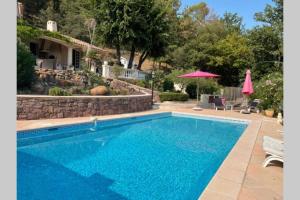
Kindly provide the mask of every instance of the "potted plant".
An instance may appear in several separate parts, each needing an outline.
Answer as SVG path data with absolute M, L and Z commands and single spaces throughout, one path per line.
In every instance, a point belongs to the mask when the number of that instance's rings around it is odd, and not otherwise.
M 269 117 L 273 117 L 274 115 L 274 109 L 270 108 L 266 110 L 265 111 L 265 115 Z

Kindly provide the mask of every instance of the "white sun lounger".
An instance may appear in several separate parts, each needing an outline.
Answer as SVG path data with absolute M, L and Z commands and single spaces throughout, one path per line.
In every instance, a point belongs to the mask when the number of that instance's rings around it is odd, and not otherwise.
M 267 155 L 270 155 L 264 160 L 263 167 L 265 167 L 271 162 L 276 160 L 281 162 L 285 162 L 283 160 L 283 145 L 284 145 L 283 141 L 267 136 L 264 136 L 263 139 L 263 148 Z

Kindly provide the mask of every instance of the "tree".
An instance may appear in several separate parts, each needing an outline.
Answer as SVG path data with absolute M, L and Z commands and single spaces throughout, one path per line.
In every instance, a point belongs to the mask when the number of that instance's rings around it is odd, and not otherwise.
M 255 19 L 258 21 L 265 23 L 265 25 L 272 27 L 275 31 L 276 30 L 281 36 L 283 32 L 283 0 L 274 0 L 272 1 L 276 4 L 275 5 L 274 7 L 268 4 L 267 5 L 264 10 L 264 12 L 259 12 L 255 14 Z
M 19 2 L 23 3 L 24 7 L 24 18 L 29 24 L 34 26 L 38 25 L 38 21 L 40 12 L 41 10 L 46 8 L 48 0 L 19 0 Z
M 23 43 L 19 40 L 17 40 L 17 88 L 19 89 L 30 88 L 34 78 L 34 71 L 35 59 L 33 55 L 31 53 L 28 47 Z
M 123 32 L 126 28 L 128 17 L 124 17 L 124 12 L 126 0 L 112 1 L 114 0 L 96 0 L 95 7 L 96 7 L 94 15 L 96 21 L 99 25 L 96 30 L 98 35 L 102 36 L 97 38 L 103 43 L 107 45 L 116 49 L 117 63 L 119 65 L 121 65 L 121 46 L 124 39 L 127 36 L 128 32 Z M 127 31 L 131 31 L 128 28 Z
M 141 56 L 140 57 L 137 69 L 141 69 L 141 67 L 147 56 L 151 56 L 153 58 L 158 58 L 165 55 L 169 44 L 169 36 L 170 36 L 169 32 L 170 26 L 169 19 L 167 16 L 167 10 L 165 10 L 161 9 L 163 4 L 159 4 L 157 3 L 156 5 L 155 3 L 149 13 L 149 18 L 147 18 L 147 20 L 146 24 L 148 25 L 145 32 L 146 38 L 145 43 L 142 43 L 138 44 L 139 48 L 142 52 Z
M 128 64 L 129 69 L 132 66 L 133 61 L 136 51 L 142 51 L 139 63 L 139 69 L 146 58 L 149 55 L 156 57 L 163 55 L 166 44 L 166 39 L 168 32 L 166 20 L 166 12 L 153 0 L 138 0 L 134 1 L 124 0 L 115 1 L 109 0 L 105 0 L 101 2 L 100 0 L 97 8 L 96 19 L 99 24 L 98 34 L 102 35 L 105 44 L 111 44 L 116 48 L 118 61 L 120 61 L 120 50 L 122 46 L 130 51 L 130 56 Z
M 277 34 L 273 31 L 272 27 L 268 27 L 264 26 L 265 27 L 256 27 L 250 31 L 247 36 L 248 37 L 249 45 L 253 49 L 254 61 L 252 69 L 252 76 L 255 81 L 270 73 L 276 71 L 282 72 L 282 68 L 283 56 L 281 50 L 281 43 L 280 39 Z
M 221 20 L 224 24 L 226 29 L 229 33 L 234 32 L 242 33 L 244 30 L 244 24 L 242 22 L 242 17 L 238 16 L 238 14 L 236 13 L 225 12 L 225 13 L 221 19 Z
M 48 20 L 52 20 L 57 22 L 58 31 L 62 33 L 90 43 L 90 39 L 88 31 L 85 25 L 86 19 L 90 19 L 94 11 L 94 2 L 91 0 L 87 1 L 81 0 L 50 0 L 45 8 L 40 10 L 39 19 L 36 23 L 39 27 L 45 28 L 46 24 Z
M 249 31 L 248 36 L 249 40 L 249 44 L 252 46 L 255 59 L 255 62 L 253 68 L 253 75 L 254 79 L 259 79 L 268 74 L 272 72 L 281 72 L 282 74 L 283 68 L 283 0 L 273 0 L 276 6 L 266 5 L 264 12 L 256 13 L 255 17 L 257 21 L 263 22 L 263 26 L 258 26 Z
M 191 83 L 192 80 L 191 79 L 183 78 L 179 78 L 178 76 L 188 73 L 195 71 L 192 69 L 188 70 L 180 69 L 173 69 L 171 73 L 166 76 L 166 78 L 167 78 L 179 86 L 181 92 L 185 89 L 188 84 Z

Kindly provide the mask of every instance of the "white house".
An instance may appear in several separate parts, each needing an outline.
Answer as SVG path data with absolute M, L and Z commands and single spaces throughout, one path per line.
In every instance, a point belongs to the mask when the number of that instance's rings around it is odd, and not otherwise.
M 70 37 L 71 36 L 62 35 L 67 39 L 65 40 L 56 38 L 56 37 L 43 36 L 30 42 L 30 49 L 32 53 L 36 56 L 36 68 L 58 69 L 62 70 L 71 69 L 73 70 L 80 69 L 80 61 L 83 56 L 85 56 L 85 52 L 90 49 L 96 52 L 104 57 L 110 57 L 114 52 L 111 50 L 104 49 L 90 44 L 86 42 Z M 138 70 L 136 68 L 128 69 L 128 61 L 125 57 L 121 57 L 121 63 L 125 66 L 119 77 L 121 78 L 138 79 L 145 79 L 146 73 Z M 106 61 L 102 66 L 96 66 L 96 63 L 92 61 L 91 71 L 103 74 L 101 75 L 106 78 L 114 78 L 113 67 L 108 65 Z M 57 32 L 57 23 L 54 21 L 47 21 L 47 30 L 51 32 Z M 134 62 L 133 64 L 135 67 L 136 65 Z M 101 69 L 98 72 L 97 69 Z

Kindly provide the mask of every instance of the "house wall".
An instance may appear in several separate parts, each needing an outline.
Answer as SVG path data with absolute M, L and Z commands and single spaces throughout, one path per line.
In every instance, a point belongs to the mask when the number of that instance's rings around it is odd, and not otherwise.
M 17 120 L 24 120 L 47 119 L 56 118 L 81 117 L 94 116 L 105 115 L 118 114 L 142 111 L 149 110 L 152 108 L 152 100 L 151 95 L 147 94 L 145 95 L 139 95 L 117 96 L 48 96 L 26 95 L 17 95 Z
M 60 43 L 55 43 L 51 41 L 46 40 L 45 43 L 45 49 L 49 50 L 49 56 L 52 55 L 54 55 L 56 59 L 56 63 L 58 64 L 67 65 L 67 62 L 68 48 L 63 45 L 59 44 Z

